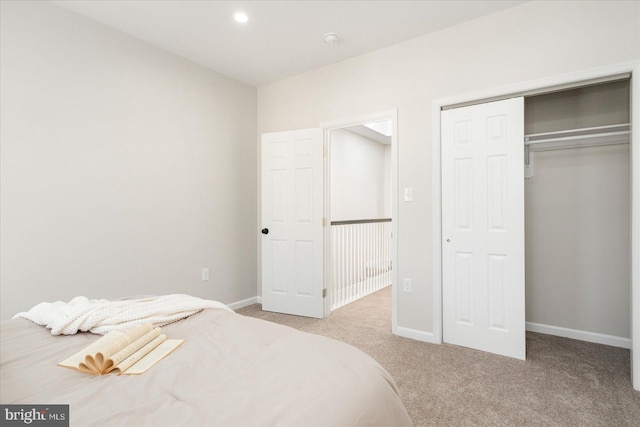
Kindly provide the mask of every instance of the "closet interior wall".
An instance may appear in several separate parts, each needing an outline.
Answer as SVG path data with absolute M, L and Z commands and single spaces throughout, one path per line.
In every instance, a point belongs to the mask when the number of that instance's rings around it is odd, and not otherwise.
M 569 329 L 630 339 L 630 144 L 615 145 L 534 152 L 534 177 L 525 180 L 525 243 L 526 319 L 528 323 Z M 614 82 L 525 98 L 525 135 L 624 123 L 630 123 L 629 80 Z

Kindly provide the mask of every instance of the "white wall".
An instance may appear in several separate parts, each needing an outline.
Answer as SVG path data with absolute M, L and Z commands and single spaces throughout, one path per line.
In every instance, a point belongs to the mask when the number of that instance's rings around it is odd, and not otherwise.
M 1 212 L 1 315 L 4 319 L 41 301 L 66 300 L 78 295 L 103 298 L 140 294 L 184 293 L 231 302 L 255 296 L 256 210 L 256 89 L 230 79 L 47 2 L 2 2 L 1 7 Z M 202 267 L 211 268 L 211 280 L 201 282 Z
M 385 213 L 390 212 L 388 192 L 389 187 L 384 180 L 389 178 L 389 173 L 384 167 L 391 167 L 385 163 L 386 157 L 385 145 L 379 143 L 344 129 L 333 129 L 331 135 L 331 221 L 385 218 Z
M 611 64 L 640 59 L 640 2 L 589 2 L 557 1 L 553 2 L 531 2 L 442 31 L 258 88 L 258 133 L 316 126 L 321 123 L 394 108 L 398 108 L 398 188 L 413 187 L 413 202 L 398 201 L 398 276 L 413 278 L 413 293 L 398 295 L 398 326 L 433 333 L 432 266 L 432 187 L 431 168 L 432 160 L 432 104 L 433 100 Z M 300 99 L 311 100 L 301 104 Z
M 534 153 L 534 178 L 525 181 L 526 303 L 526 321 L 547 325 L 556 326 L 626 338 L 630 338 L 630 169 L 629 145 L 611 146 L 540 152 Z

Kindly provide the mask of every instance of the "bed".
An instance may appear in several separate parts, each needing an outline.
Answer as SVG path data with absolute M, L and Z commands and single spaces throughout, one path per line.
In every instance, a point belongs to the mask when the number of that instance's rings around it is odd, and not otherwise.
M 198 313 L 161 328 L 168 337 L 186 339 L 183 345 L 147 372 L 139 376 L 93 376 L 56 366 L 59 362 L 97 339 L 97 335 L 85 332 L 72 335 L 53 336 L 47 329 L 21 317 L 1 322 L 0 369 L 0 399 L 2 404 L 70 404 L 70 426 L 102 425 L 176 426 L 410 426 L 411 422 L 399 397 L 396 385 L 390 375 L 368 355 L 345 343 L 224 310 L 205 309 Z

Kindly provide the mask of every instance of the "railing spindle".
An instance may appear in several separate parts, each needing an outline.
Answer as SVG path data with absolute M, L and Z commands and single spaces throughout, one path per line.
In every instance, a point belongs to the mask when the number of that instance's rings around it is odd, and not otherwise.
M 338 308 L 362 297 L 377 291 L 390 284 L 391 275 L 390 252 L 391 245 L 390 240 L 391 219 L 382 219 L 380 220 L 363 220 L 331 222 L 333 272 L 332 295 L 332 309 Z

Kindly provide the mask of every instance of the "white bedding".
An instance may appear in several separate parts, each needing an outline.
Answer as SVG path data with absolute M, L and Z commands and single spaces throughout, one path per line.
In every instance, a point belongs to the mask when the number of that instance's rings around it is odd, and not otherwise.
M 325 426 L 410 426 L 411 422 L 397 392 L 394 380 L 376 361 L 356 348 L 341 342 L 223 310 L 206 310 L 162 328 L 168 337 L 187 339 L 183 345 L 146 373 L 139 376 L 91 376 L 55 365 L 99 337 L 83 332 L 72 336 L 53 336 L 45 328 L 20 318 L 2 322 L 0 350 L 0 403 L 70 404 L 70 426 Z
M 74 298 L 68 303 L 60 301 L 51 303 L 47 302 L 40 303 L 28 311 L 16 314 L 13 318 L 24 318 L 51 329 L 51 335 L 73 335 L 80 331 L 84 332 L 88 331 L 97 334 L 105 334 L 113 330 L 119 330 L 124 331 L 139 324 L 150 323 L 158 327 L 186 318 L 207 308 L 231 311 L 226 305 L 216 301 L 206 300 L 183 294 L 168 295 L 113 301 L 104 299 L 92 300 L 82 296 Z

